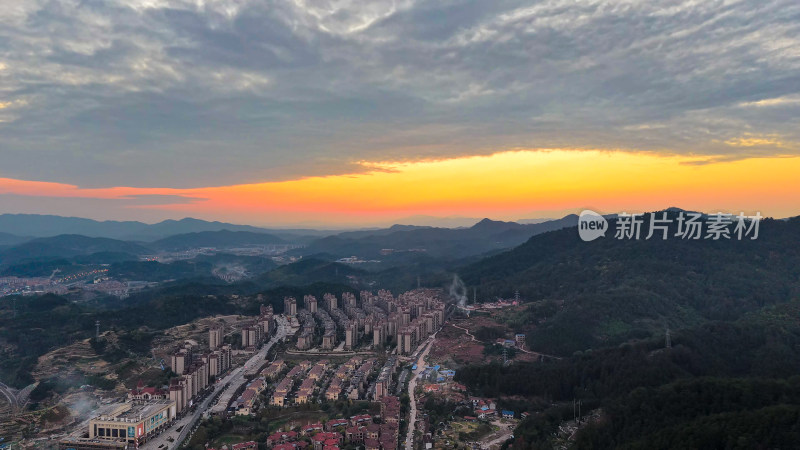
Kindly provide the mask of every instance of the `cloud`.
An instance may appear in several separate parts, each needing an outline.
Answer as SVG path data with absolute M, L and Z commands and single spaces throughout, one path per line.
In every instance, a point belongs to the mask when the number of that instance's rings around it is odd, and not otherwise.
M 102 219 L 171 218 L 188 216 L 252 224 L 295 224 L 311 222 L 346 225 L 390 222 L 399 218 L 419 215 L 518 218 L 536 211 L 572 211 L 583 204 L 600 211 L 653 210 L 671 202 L 693 210 L 759 210 L 766 214 L 782 217 L 797 214 L 795 201 L 800 192 L 796 179 L 800 166 L 800 157 L 752 157 L 747 160 L 725 156 L 702 157 L 585 149 L 528 149 L 457 158 L 432 158 L 415 161 L 360 161 L 366 172 L 301 178 L 286 181 L 201 187 L 188 189 L 120 187 L 86 188 L 56 183 L 8 179 L 0 179 L 0 210 L 34 213 L 44 211 L 57 214 L 81 215 Z M 764 180 L 757 184 L 741 182 L 750 179 Z
M 421 160 L 490 153 L 517 148 L 605 148 L 693 155 L 715 159 L 798 152 L 796 147 L 734 145 L 744 133 L 781 137 L 782 142 L 800 142 L 797 120 L 800 115 L 800 4 L 793 0 L 731 0 L 651 2 L 637 0 L 525 1 L 409 0 L 385 1 L 331 0 L 256 1 L 252 0 L 124 0 L 6 0 L 0 14 L 0 105 L 14 105 L 0 109 L 0 148 L 4 157 L 0 175 L 20 179 L 44 179 L 85 187 L 124 186 L 166 186 L 177 188 L 245 183 L 367 171 L 358 161 Z
M 800 96 L 794 95 L 788 95 L 781 97 L 764 99 L 762 100 L 747 102 L 740 103 L 740 107 L 771 107 L 793 105 L 800 105 Z
M 784 147 L 788 147 L 787 143 L 781 141 L 774 137 L 768 137 L 749 136 L 745 137 L 741 137 L 727 140 L 724 143 L 731 146 L 740 147 L 754 147 L 761 146 Z

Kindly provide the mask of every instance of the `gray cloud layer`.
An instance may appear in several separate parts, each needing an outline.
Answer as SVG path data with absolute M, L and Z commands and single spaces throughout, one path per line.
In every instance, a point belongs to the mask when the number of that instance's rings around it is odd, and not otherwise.
M 96 186 L 114 185 L 184 187 L 250 182 L 354 171 L 358 160 L 392 160 L 485 153 L 512 148 L 563 147 L 618 148 L 696 154 L 716 160 L 800 152 L 800 4 L 795 0 L 641 0 L 457 1 L 257 0 L 4 0 L 0 15 L 0 176 Z

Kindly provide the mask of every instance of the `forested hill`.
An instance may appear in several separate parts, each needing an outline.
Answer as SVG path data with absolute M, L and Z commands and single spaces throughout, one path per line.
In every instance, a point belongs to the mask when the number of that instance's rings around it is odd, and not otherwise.
M 499 407 L 532 413 L 515 430 L 512 448 L 639 449 L 730 448 L 795 448 L 800 436 L 800 362 L 800 219 L 762 221 L 757 240 L 680 240 L 673 225 L 668 240 L 614 240 L 615 222 L 611 221 L 607 237 L 583 243 L 574 227 L 533 237 L 522 246 L 463 268 L 461 273 L 467 284 L 478 285 L 479 297 L 510 296 L 517 288 L 529 306 L 512 320 L 515 331 L 526 331 L 529 348 L 563 356 L 534 364 L 484 365 L 462 367 L 455 377 L 479 395 L 499 398 Z M 594 417 L 576 433 L 562 433 L 563 426 L 574 419 L 573 400 L 580 399 L 585 414 Z
M 786 301 L 800 294 L 800 218 L 788 220 L 762 220 L 758 239 L 685 240 L 675 237 L 676 225 L 671 226 L 668 240 L 654 239 L 644 240 L 648 229 L 644 226 L 641 240 L 618 240 L 614 238 L 615 221 L 611 221 L 607 236 L 591 242 L 581 241 L 575 227 L 535 236 L 517 248 L 485 259 L 461 270 L 462 277 L 468 285 L 477 285 L 480 298 L 510 297 L 518 289 L 525 300 L 534 303 L 523 320 L 533 345 L 540 350 L 560 354 L 605 345 L 610 345 L 663 332 L 665 325 L 675 329 L 699 324 L 709 320 L 734 320 L 745 313 L 770 304 Z
M 151 247 L 162 250 L 178 250 L 201 247 L 229 247 L 255 245 L 269 245 L 286 243 L 283 240 L 273 235 L 261 232 L 218 230 L 220 231 L 207 231 L 173 235 L 154 242 L 150 244 Z

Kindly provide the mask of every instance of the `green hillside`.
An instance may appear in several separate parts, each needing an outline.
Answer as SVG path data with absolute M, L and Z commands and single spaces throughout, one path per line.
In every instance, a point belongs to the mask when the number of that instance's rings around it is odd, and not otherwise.
M 788 301 L 800 292 L 800 218 L 786 221 L 766 220 L 761 223 L 759 239 L 753 240 L 682 240 L 674 237 L 666 240 L 619 240 L 608 237 L 589 242 L 580 241 L 575 227 L 535 236 L 517 248 L 485 259 L 460 270 L 467 285 L 478 286 L 478 295 L 487 299 L 497 296 L 511 297 L 516 290 L 531 304 L 524 321 L 532 346 L 544 352 L 568 355 L 575 351 L 606 345 L 614 345 L 632 339 L 663 333 L 665 327 L 678 328 L 697 325 L 709 320 L 734 320 L 744 314 L 767 305 Z

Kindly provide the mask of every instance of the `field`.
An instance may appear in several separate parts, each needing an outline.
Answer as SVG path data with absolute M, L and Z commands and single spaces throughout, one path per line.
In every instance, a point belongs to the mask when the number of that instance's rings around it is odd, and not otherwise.
M 447 366 L 456 368 L 464 365 L 485 363 L 489 361 L 502 361 L 502 349 L 494 348 L 490 354 L 486 352 L 486 345 L 494 345 L 497 337 L 513 338 L 515 330 L 506 325 L 505 320 L 514 313 L 508 309 L 485 314 L 475 315 L 469 318 L 455 318 L 448 322 L 437 335 L 436 340 L 430 354 L 431 360 Z M 510 359 L 517 361 L 536 361 L 539 357 L 538 353 L 515 350 L 510 351 Z

